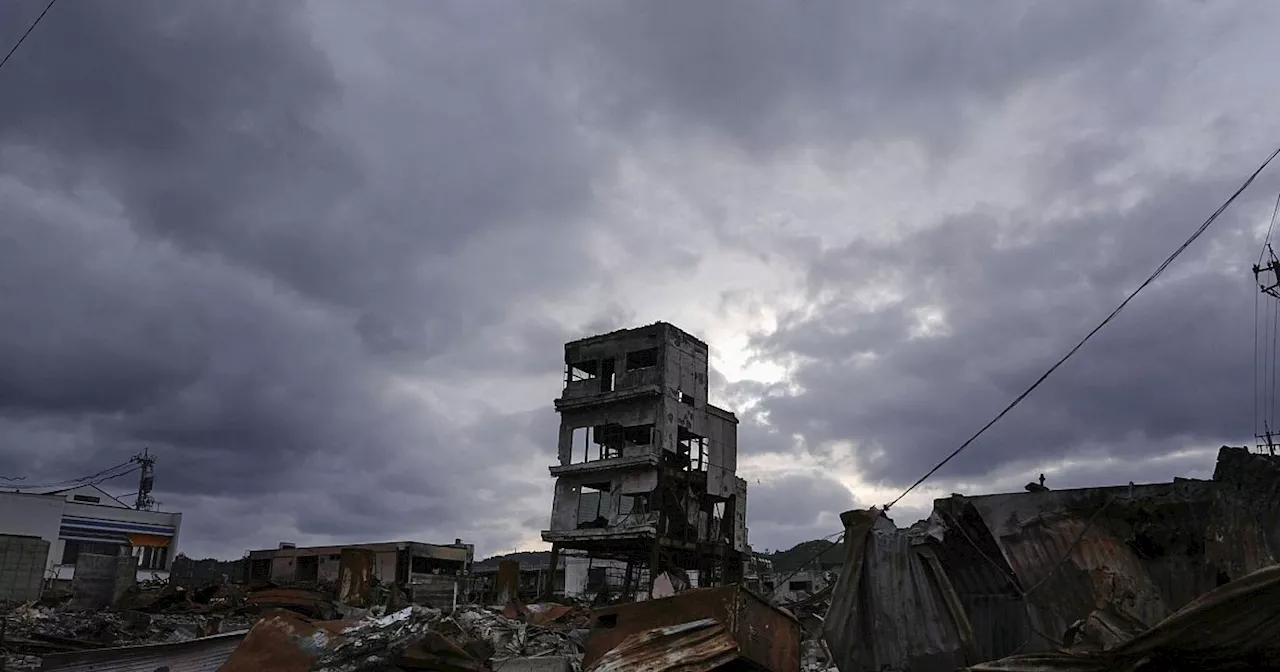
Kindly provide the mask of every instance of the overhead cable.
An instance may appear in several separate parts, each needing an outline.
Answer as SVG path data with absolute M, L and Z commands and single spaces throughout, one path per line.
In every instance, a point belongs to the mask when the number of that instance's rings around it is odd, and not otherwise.
M 967 448 L 978 438 L 1019 404 L 1098 332 L 1109 323 L 1144 289 L 1158 278 L 1172 263 L 1181 254 L 1202 235 L 1271 162 L 1280 153 L 1280 149 L 1275 149 L 1268 157 L 1228 199 L 1210 215 L 1188 239 L 1184 242 L 1145 280 L 1134 290 L 1100 323 L 1089 332 L 1064 355 L 992 419 L 984 425 L 973 435 L 917 480 L 883 509 L 888 510 Z
M 57 0 L 50 0 L 43 10 L 32 23 L 0 62 L 0 69 L 4 66 L 53 6 Z
M 90 475 L 78 478 L 34 484 L 8 485 L 2 486 L 7 489 L 20 490 L 41 489 L 77 485 L 87 483 L 96 483 L 115 478 L 136 471 L 138 466 L 124 471 L 117 471 L 122 468 L 130 466 L 134 461 L 130 460 Z

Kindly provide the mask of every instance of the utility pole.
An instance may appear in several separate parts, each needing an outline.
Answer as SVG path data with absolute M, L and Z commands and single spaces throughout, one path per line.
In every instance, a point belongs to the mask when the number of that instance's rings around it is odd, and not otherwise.
M 154 466 L 155 458 L 149 454 L 149 449 L 144 449 L 144 453 L 133 456 L 132 461 L 139 463 L 141 467 L 140 479 L 135 504 L 135 510 L 149 510 L 155 503 L 150 494 L 154 483 Z

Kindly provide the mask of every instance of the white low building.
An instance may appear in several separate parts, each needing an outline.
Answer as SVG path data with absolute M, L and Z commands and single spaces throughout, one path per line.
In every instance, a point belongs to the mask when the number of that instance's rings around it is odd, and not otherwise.
M 46 494 L 32 494 L 0 492 L 0 534 L 37 536 L 51 542 L 45 577 L 67 581 L 73 577 L 77 558 L 81 554 L 130 555 L 138 558 L 138 579 L 166 578 L 176 549 L 181 523 L 181 513 L 135 510 L 95 485 L 86 485 Z

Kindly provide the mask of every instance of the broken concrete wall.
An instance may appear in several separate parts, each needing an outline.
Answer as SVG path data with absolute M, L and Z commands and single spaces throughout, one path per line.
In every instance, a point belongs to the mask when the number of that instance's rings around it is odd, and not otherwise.
M 705 410 L 708 392 L 709 350 L 707 344 L 670 325 L 665 326 L 663 356 L 661 363 L 668 396 L 678 400 L 678 391 L 693 397 L 692 407 L 699 410 Z
M 49 542 L 39 537 L 32 536 L 0 535 L 0 602 L 7 601 L 23 602 L 39 599 L 42 590 L 46 561 L 48 556 Z
M 747 523 L 747 489 L 748 485 L 745 479 L 736 478 L 736 488 L 734 508 L 734 523 L 735 527 L 734 542 L 734 547 L 738 552 L 747 553 L 749 549 L 749 544 Z
M 611 387 L 618 390 L 659 385 L 663 374 L 661 355 L 666 338 L 665 329 L 668 325 L 658 323 L 644 327 L 596 336 L 568 343 L 565 347 L 566 366 L 584 365 L 586 370 L 593 372 L 607 371 L 611 366 L 614 373 Z M 561 398 L 570 399 L 599 395 L 602 391 L 601 378 L 592 378 L 588 380 L 569 380 Z M 627 354 L 658 348 L 658 361 L 651 366 L 628 370 Z
M 643 400 L 619 401 L 603 406 L 563 412 L 558 444 L 558 456 L 561 465 L 579 464 L 583 462 L 586 450 L 584 429 L 612 425 L 627 427 L 637 427 L 645 425 L 655 425 L 651 442 L 646 445 L 627 445 L 622 452 L 624 456 L 654 453 L 657 447 L 666 445 L 661 436 L 661 421 L 658 408 L 649 400 Z M 674 450 L 674 438 L 671 438 L 669 450 Z
M 115 574 L 113 585 L 111 603 L 113 604 L 117 601 L 130 589 L 137 583 L 137 576 L 138 558 L 134 556 L 122 556 L 115 559 Z
M 445 575 L 410 573 L 410 585 L 411 595 L 414 603 L 427 606 L 447 612 L 452 609 L 456 595 L 460 595 L 465 592 L 460 584 L 459 577 Z
M 72 598 L 69 608 L 75 610 L 94 610 L 106 608 L 115 602 L 136 581 L 136 565 L 137 559 L 131 556 L 112 556 L 81 553 L 77 558 L 72 584 Z
M 340 554 L 337 600 L 344 604 L 357 607 L 367 607 L 371 605 L 372 590 L 375 579 L 374 575 L 375 553 L 366 549 L 346 548 Z
M 733 414 L 713 406 L 708 406 L 706 425 L 708 458 L 711 466 L 708 471 L 708 494 L 720 497 L 729 497 L 736 494 L 735 474 L 737 465 L 737 435 L 738 421 Z
M 626 471 L 614 470 L 606 473 L 580 474 L 559 477 L 554 491 L 552 513 L 549 529 L 558 531 L 579 529 L 582 524 L 591 523 L 598 518 L 603 519 L 608 527 L 626 527 L 650 525 L 656 521 L 656 513 L 637 510 L 633 496 L 651 493 L 657 484 L 657 471 L 640 469 Z M 583 491 L 600 494 L 598 508 L 583 509 Z M 592 494 L 592 504 L 597 495 Z M 604 488 L 597 490 L 598 485 Z

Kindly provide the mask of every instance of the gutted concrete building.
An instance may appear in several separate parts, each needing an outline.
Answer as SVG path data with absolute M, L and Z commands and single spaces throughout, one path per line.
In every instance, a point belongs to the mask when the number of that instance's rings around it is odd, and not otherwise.
M 409 591 L 415 601 L 437 607 L 447 606 L 459 593 L 465 592 L 464 584 L 471 571 L 475 546 L 456 538 L 453 544 L 444 545 L 407 541 L 326 546 L 299 547 L 292 543 L 282 542 L 277 549 L 252 550 L 247 553 L 249 582 L 268 581 L 288 585 L 315 585 L 338 582 L 343 550 L 354 549 L 371 555 L 371 576 L 382 584 L 400 586 Z
M 739 579 L 747 546 L 745 481 L 737 477 L 737 417 L 708 403 L 708 344 L 669 324 L 661 323 L 592 337 L 565 344 L 565 388 L 554 404 L 561 417 L 557 463 L 549 471 L 557 480 L 549 529 L 541 534 L 552 546 L 553 563 L 563 554 L 587 557 L 612 571 L 622 566 L 622 593 L 647 593 L 649 580 L 667 569 L 697 571 L 704 586 Z

